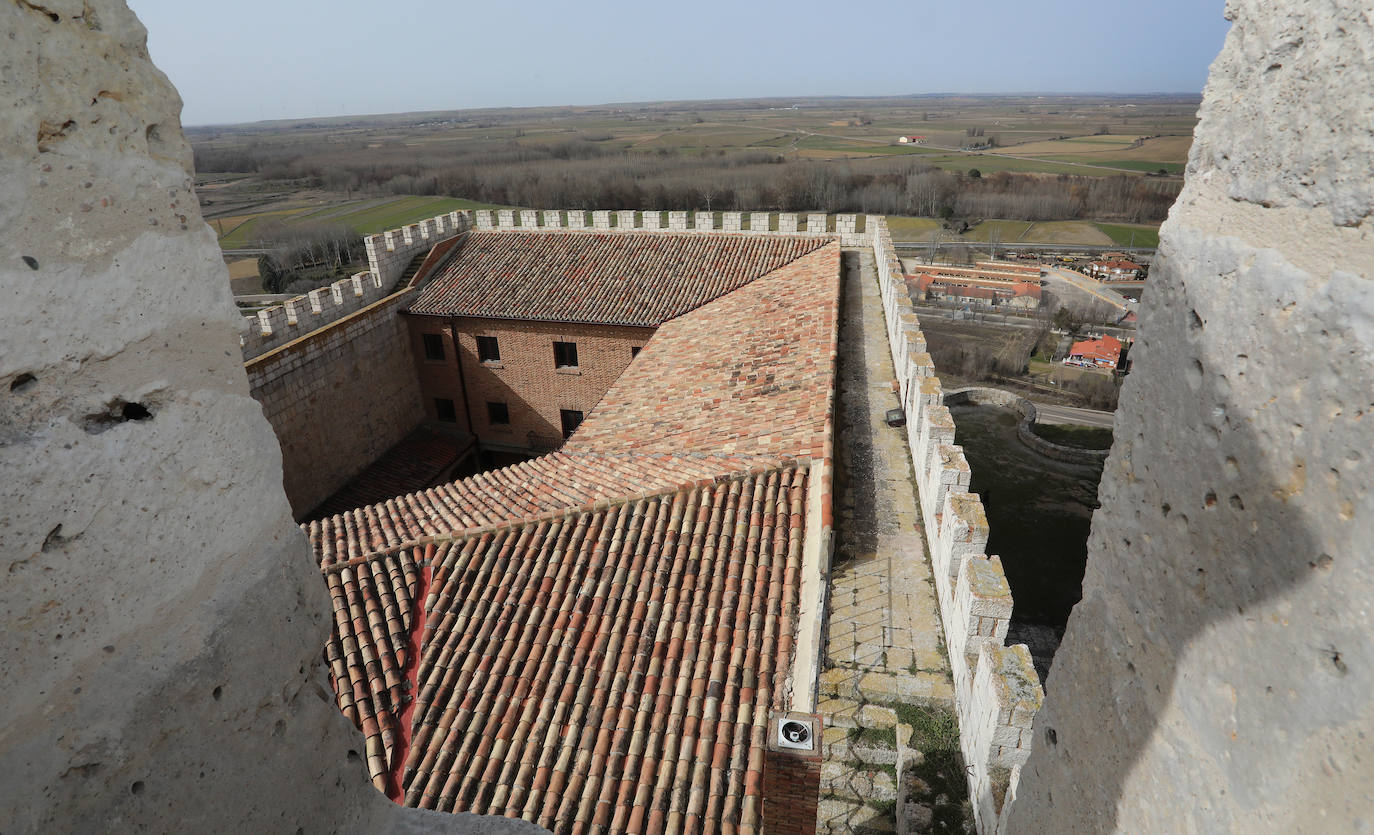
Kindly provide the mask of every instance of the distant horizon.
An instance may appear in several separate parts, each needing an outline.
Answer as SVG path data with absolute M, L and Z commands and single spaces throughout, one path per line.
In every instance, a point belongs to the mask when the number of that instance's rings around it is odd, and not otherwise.
M 242 0 L 231 8 L 169 0 L 129 0 L 147 29 L 149 52 L 183 97 L 186 125 L 225 125 L 289 119 L 497 108 L 574 106 L 558 102 L 700 101 L 791 97 L 799 87 L 812 96 L 898 96 L 892 90 L 961 90 L 963 95 L 992 95 L 1011 86 L 1085 96 L 1104 89 L 1128 95 L 1171 90 L 1200 93 L 1229 28 L 1222 0 L 1160 0 L 1145 11 L 1136 4 L 1090 0 L 985 0 L 975 8 L 876 0 L 860 8 L 843 7 L 830 0 L 797 0 L 784 8 L 719 0 L 699 0 L 690 7 L 631 6 L 588 0 L 578 4 L 533 0 L 523 4 L 465 4 L 420 0 L 387 9 L 359 0 L 335 0 L 324 14 L 313 4 Z
M 859 95 L 845 94 L 819 95 L 810 94 L 769 96 L 745 96 L 710 98 L 662 99 L 576 103 L 462 107 L 371 112 L 299 115 L 231 122 L 182 123 L 184 128 L 228 127 L 295 122 L 312 120 L 361 119 L 378 117 L 477 112 L 625 107 L 647 107 L 657 105 L 685 105 L 739 102 L 769 102 L 799 100 L 841 100 L 975 98 L 1187 98 L 1202 100 L 1201 92 L 1180 91 L 1124 92 L 949 92 Z

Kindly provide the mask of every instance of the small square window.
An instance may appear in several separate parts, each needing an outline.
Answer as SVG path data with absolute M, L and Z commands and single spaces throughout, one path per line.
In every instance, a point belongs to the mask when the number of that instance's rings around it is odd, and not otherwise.
M 434 404 L 438 420 L 444 422 L 457 423 L 455 404 L 453 400 L 445 398 L 434 398 Z
M 496 336 L 476 336 L 479 361 L 484 362 L 496 362 L 501 360 L 498 340 Z
M 426 360 L 435 361 L 443 361 L 445 358 L 444 340 L 441 334 L 426 333 L 422 335 L 425 356 Z
M 637 357 L 640 353 L 642 349 L 642 346 L 632 346 L 631 351 L 632 359 Z
M 491 425 L 508 425 L 510 421 L 508 405 L 503 402 L 497 402 L 487 401 L 488 420 Z
M 560 413 L 562 433 L 565 439 L 571 436 L 583 420 L 583 413 L 578 410 L 561 409 Z
M 578 367 L 577 344 L 572 342 L 558 342 L 553 342 L 555 365 L 558 368 L 574 368 Z

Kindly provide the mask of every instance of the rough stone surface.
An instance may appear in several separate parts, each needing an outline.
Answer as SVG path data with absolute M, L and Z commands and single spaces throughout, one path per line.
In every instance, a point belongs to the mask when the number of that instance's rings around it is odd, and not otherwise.
M 1166 225 L 1116 426 L 1116 442 L 1103 477 L 1083 590 L 1048 681 L 1048 698 L 1034 722 L 1034 749 L 1020 776 L 1006 832 L 1356 832 L 1374 827 L 1374 649 L 1371 624 L 1374 415 L 1374 229 L 1347 224 L 1368 213 L 1371 180 L 1369 59 L 1374 28 L 1368 4 L 1245 2 L 1230 3 L 1234 27 L 1210 80 L 1186 186 Z
M 1374 10 L 1367 1 L 1315 0 L 1305 3 L 1264 0 L 1228 0 L 1225 15 L 1234 22 L 1221 55 L 1214 64 L 1200 113 L 1209 130 L 1198 133 L 1189 168 L 1190 177 L 1217 177 L 1225 181 L 1228 197 L 1266 206 L 1326 207 L 1340 226 L 1354 226 L 1374 210 L 1374 184 L 1370 164 L 1374 157 L 1374 123 L 1366 116 L 1374 104 Z
M 147 57 L 144 29 L 121 0 L 48 0 L 0 5 L 7 41 L 0 62 L 0 323 L 0 625 L 0 822 L 6 832 L 252 831 L 257 832 L 533 830 L 510 822 L 421 814 L 398 809 L 368 785 L 361 760 L 348 754 L 363 742 L 332 705 L 320 661 L 329 601 L 286 504 L 277 442 L 248 390 L 238 345 L 238 323 L 213 234 L 200 217 L 190 178 L 191 153 L 179 125 L 180 99 Z

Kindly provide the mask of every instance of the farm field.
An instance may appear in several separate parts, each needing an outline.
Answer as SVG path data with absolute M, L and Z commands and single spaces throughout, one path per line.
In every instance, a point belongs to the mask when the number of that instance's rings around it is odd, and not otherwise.
M 1134 247 L 1155 247 L 1158 243 L 1158 226 L 1147 224 L 1110 224 L 1087 221 L 1047 221 L 1037 222 L 993 219 L 979 222 L 966 232 L 958 235 L 945 230 L 942 240 L 989 243 L 995 235 L 1002 246 L 1011 246 L 1017 243 L 1036 243 L 1097 246 L 1130 245 L 1134 232 Z M 942 228 L 937 219 L 888 216 L 888 226 L 894 241 L 931 241 Z
M 1159 243 L 1159 225 L 1123 224 L 1095 223 L 1096 227 L 1110 238 L 1115 245 L 1156 248 Z
M 257 214 L 217 218 L 210 221 L 213 228 L 224 230 L 219 239 L 222 250 L 242 248 L 259 241 L 262 226 L 265 221 L 276 220 L 289 224 L 322 223 L 347 225 L 360 235 L 374 234 L 456 210 L 496 207 L 458 198 L 413 196 L 399 196 L 387 199 L 349 201 L 320 208 L 302 208 L 269 210 Z
M 831 98 L 674 102 L 392 114 L 188 128 L 195 153 L 202 210 L 225 249 L 255 248 L 284 229 L 343 225 L 364 236 L 457 209 L 506 207 L 824 212 L 887 215 L 896 240 L 951 240 L 1116 245 L 1153 244 L 1157 225 L 1141 221 L 1163 219 L 1182 181 L 1158 171 L 1182 171 L 1196 118 L 1197 96 L 913 96 L 888 98 Z M 1046 215 L 1046 206 L 1066 219 L 1036 222 L 1015 219 L 1022 212 Z M 898 143 L 900 136 L 920 136 L 918 142 Z M 1068 188 L 1081 197 L 1061 199 Z M 951 218 L 943 224 L 922 214 Z

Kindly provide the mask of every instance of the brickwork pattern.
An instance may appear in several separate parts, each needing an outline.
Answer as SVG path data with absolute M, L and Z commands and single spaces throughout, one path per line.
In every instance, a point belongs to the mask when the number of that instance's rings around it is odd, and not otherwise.
M 324 564 L 351 559 L 417 539 L 508 520 L 556 508 L 643 491 L 787 458 L 830 458 L 838 301 L 838 248 L 832 244 L 661 328 L 559 453 L 310 523 L 307 529 Z M 791 322 L 791 330 L 758 328 L 768 318 Z M 748 359 L 735 362 L 732 352 Z
M 762 788 L 763 806 L 763 819 L 768 835 L 817 835 L 817 807 L 821 776 L 821 756 L 806 756 L 799 753 L 768 750 L 765 757 Z
M 245 363 L 251 391 L 272 426 L 281 446 L 286 494 L 298 518 L 312 510 L 414 429 L 425 417 L 405 326 L 398 314 L 410 297 L 401 292 L 332 325 Z
M 589 414 L 635 357 L 632 349 L 646 347 L 654 331 L 648 328 L 471 318 L 407 316 L 426 408 L 432 411 L 434 398 L 451 398 L 462 412 L 464 390 L 471 410 L 472 430 L 483 442 L 538 449 L 562 444 L 560 410 L 567 409 Z M 556 368 L 553 342 L 571 342 L 577 346 L 578 367 Z M 477 348 L 478 336 L 496 337 L 501 360 L 482 363 Z M 437 335 L 444 343 L 443 361 L 425 359 L 421 334 Z M 486 403 L 499 402 L 508 405 L 509 423 L 504 425 L 490 423 Z M 451 323 L 458 333 L 459 349 L 455 353 L 450 332 Z M 458 373 L 456 362 L 462 362 L 462 375 Z M 460 413 L 460 424 L 468 418 Z

